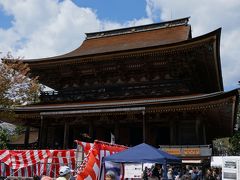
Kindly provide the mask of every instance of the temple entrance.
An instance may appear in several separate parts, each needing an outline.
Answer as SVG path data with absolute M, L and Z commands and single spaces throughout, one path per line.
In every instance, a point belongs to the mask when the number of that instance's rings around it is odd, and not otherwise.
M 156 127 L 154 128 L 154 132 L 156 139 L 155 143 L 158 147 L 158 145 L 166 145 L 170 144 L 170 127 Z
M 113 133 L 113 130 L 109 129 L 111 128 L 103 127 L 99 127 L 94 130 L 95 138 L 96 139 L 107 142 L 111 142 L 111 133 Z
M 129 136 L 130 140 L 130 145 L 133 146 L 143 143 L 143 132 L 142 127 L 134 127 L 130 129 L 130 138 Z
M 50 133 L 54 133 L 54 136 L 53 143 L 48 145 L 49 147 L 53 146 L 54 149 L 61 149 L 63 147 L 63 143 L 64 135 L 62 132 L 64 131 L 64 128 L 60 126 L 56 126 L 58 127 L 52 127 L 55 129 L 53 130 L 49 128 L 48 132 Z M 52 136 L 48 136 L 48 138 L 50 137 Z

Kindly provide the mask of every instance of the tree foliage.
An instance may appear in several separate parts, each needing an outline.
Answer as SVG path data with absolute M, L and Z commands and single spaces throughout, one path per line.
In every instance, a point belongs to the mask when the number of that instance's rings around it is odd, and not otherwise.
M 21 58 L 14 58 L 9 54 L 3 59 L 5 60 L 0 62 L 0 123 L 6 119 L 10 119 L 14 118 L 14 108 L 19 105 L 24 105 L 33 103 L 38 101 L 38 97 L 40 90 L 40 86 L 38 82 L 38 77 L 30 77 L 30 69 L 28 65 L 24 63 Z M 5 148 L 8 138 L 8 133 L 5 129 L 1 128 L 0 131 L 0 149 Z
M 239 130 L 240 126 L 240 103 L 239 101 L 238 108 L 237 117 L 236 122 L 237 120 L 238 129 L 237 131 L 230 139 L 231 150 L 230 150 L 232 155 L 240 155 L 240 128 Z
M 213 151 L 215 155 L 240 155 L 240 101 L 238 104 L 238 109 L 236 121 L 237 122 L 236 127 L 236 131 L 233 136 L 229 138 L 225 138 L 217 139 L 213 141 Z
M 1 127 L 0 128 L 0 149 L 6 149 L 7 147 L 8 138 L 8 134 L 6 130 Z
M 231 146 L 229 140 L 229 138 L 227 137 L 225 138 L 221 138 L 213 140 L 213 154 L 216 155 L 221 156 L 230 155 L 231 151 L 230 153 L 230 148 Z
M 31 78 L 29 78 L 30 73 L 30 69 L 28 65 L 22 62 L 20 58 L 14 59 L 11 55 L 7 55 L 6 59 L 8 59 L 3 62 L 5 63 L 0 63 L 0 105 L 2 109 L 4 108 L 8 108 L 13 107 L 17 105 L 27 104 L 38 101 L 37 100 L 37 99 L 39 92 L 40 86 L 38 82 L 38 78 L 37 77 Z
M 238 132 L 234 134 L 230 139 L 230 143 L 231 147 L 230 151 L 231 155 L 240 155 L 240 132 Z

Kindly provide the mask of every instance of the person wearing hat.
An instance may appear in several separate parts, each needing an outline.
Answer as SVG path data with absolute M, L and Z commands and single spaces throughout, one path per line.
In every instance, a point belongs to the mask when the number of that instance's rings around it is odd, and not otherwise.
M 59 170 L 59 177 L 55 180 L 69 180 L 73 178 L 71 175 L 72 170 L 67 166 L 61 166 Z
M 107 172 L 105 176 L 105 180 L 115 180 L 116 179 L 115 174 L 114 172 L 110 170 L 110 171 Z

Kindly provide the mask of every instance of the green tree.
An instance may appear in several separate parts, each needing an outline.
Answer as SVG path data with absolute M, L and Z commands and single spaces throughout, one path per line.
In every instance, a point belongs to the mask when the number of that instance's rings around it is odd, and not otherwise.
M 231 145 L 230 151 L 231 155 L 240 155 L 240 132 L 235 133 L 230 139 L 229 141 L 230 143 L 230 147 Z
M 231 153 L 230 148 L 229 138 L 227 137 L 225 138 L 215 139 L 213 142 L 213 151 L 214 155 L 218 155 L 220 156 L 225 155 L 223 156 L 228 155 L 232 154 Z
M 238 105 L 237 120 L 236 118 L 237 124 L 237 128 L 238 128 L 236 132 L 230 139 L 230 141 L 229 139 L 231 150 L 230 148 L 231 155 L 240 155 L 240 101 L 239 101 Z
M 6 149 L 7 147 L 8 138 L 8 134 L 6 130 L 1 127 L 0 128 L 0 149 Z

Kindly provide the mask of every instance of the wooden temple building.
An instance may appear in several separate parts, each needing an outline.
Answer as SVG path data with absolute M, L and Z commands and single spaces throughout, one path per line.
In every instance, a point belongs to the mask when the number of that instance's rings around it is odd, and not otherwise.
M 79 48 L 61 56 L 38 59 L 30 59 L 23 61 L 29 64 L 32 76 L 39 76 L 39 82 L 55 90 L 41 93 L 40 103 L 19 107 L 15 109 L 17 116 L 14 123 L 39 129 L 38 143 L 40 148 L 73 148 L 75 139 L 85 140 L 84 134 L 90 136 L 89 140 L 99 139 L 105 141 L 110 141 L 110 133 L 114 134 L 116 143 L 126 145 L 134 145 L 144 142 L 154 145 L 202 145 L 211 144 L 213 139 L 233 135 L 236 118 L 236 113 L 238 101 L 238 91 L 234 90 L 224 93 L 220 57 L 220 38 L 221 28 L 207 34 L 192 38 L 191 27 L 188 23 L 189 17 L 176 20 L 146 25 L 86 34 L 86 38 Z M 25 142 L 26 144 L 30 135 L 26 131 Z

